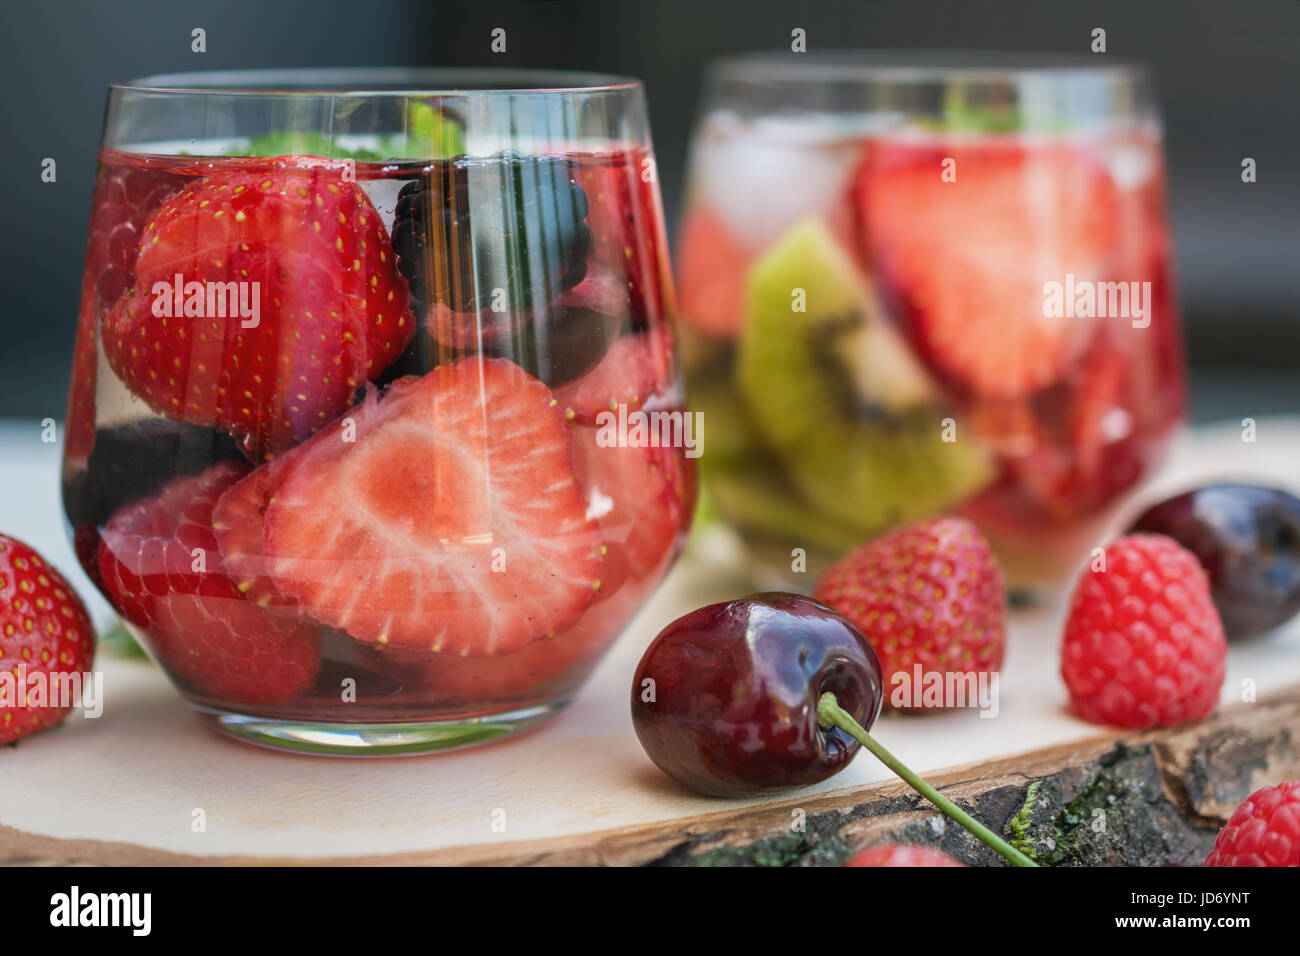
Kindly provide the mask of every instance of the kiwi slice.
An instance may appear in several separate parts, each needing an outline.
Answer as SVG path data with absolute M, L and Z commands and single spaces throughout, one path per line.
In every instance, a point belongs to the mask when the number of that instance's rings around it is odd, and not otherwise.
M 705 471 L 704 480 L 716 508 L 730 523 L 748 535 L 794 543 L 813 551 L 837 555 L 844 553 L 861 543 L 861 536 L 803 502 L 798 493 L 784 481 L 779 471 L 759 467 L 741 472 L 729 466 L 711 466 Z
M 747 315 L 735 365 L 738 388 L 765 443 L 779 456 L 791 481 L 823 516 L 864 536 L 944 509 L 979 489 L 993 476 L 989 460 L 970 429 L 957 429 L 955 441 L 944 442 L 944 420 L 952 416 L 936 386 L 885 315 L 865 277 L 820 219 L 799 222 L 754 265 L 749 278 Z
M 706 422 L 723 423 L 711 432 L 706 453 L 699 459 L 700 478 L 718 514 L 751 537 L 766 537 L 781 542 L 792 542 L 838 555 L 860 543 L 858 536 L 807 503 L 785 475 L 781 460 L 763 447 L 759 436 L 736 390 L 726 381 L 696 379 L 689 387 L 688 396 L 691 409 L 702 413 Z

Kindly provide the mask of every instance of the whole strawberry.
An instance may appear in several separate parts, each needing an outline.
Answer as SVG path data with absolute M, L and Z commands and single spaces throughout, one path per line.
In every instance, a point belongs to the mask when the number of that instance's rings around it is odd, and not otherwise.
M 924 520 L 889 533 L 846 555 L 826 572 L 814 590 L 814 597 L 846 615 L 868 637 L 880 660 L 888 692 L 886 703 L 897 709 L 920 710 L 975 704 L 977 691 L 971 679 L 984 680 L 1001 666 L 1005 648 L 1006 595 L 1002 576 L 988 543 L 972 523 L 962 518 L 941 517 Z
M 616 164 L 584 164 L 578 177 L 591 206 L 586 220 L 591 230 L 591 261 L 612 268 L 626 281 L 632 329 L 644 330 L 654 318 L 662 314 L 664 292 L 659 279 L 670 272 L 666 262 L 667 244 L 664 238 L 662 214 L 653 178 L 643 176 L 644 169 Z
M 92 667 L 95 642 L 94 631 L 85 606 L 63 577 L 27 544 L 0 533 L 0 676 L 0 745 L 58 723 L 70 709 L 48 695 L 54 675 L 84 673 Z M 28 705 L 28 695 L 34 691 L 32 678 L 43 673 L 47 692 L 44 703 L 34 706 Z
M 324 427 L 348 407 L 358 389 L 398 357 L 415 332 L 406 289 L 380 216 L 358 184 L 342 177 L 342 166 L 300 156 L 271 161 L 263 168 L 217 172 L 193 182 L 161 205 L 142 232 L 134 285 L 103 322 L 103 345 L 108 364 L 129 389 L 162 415 L 196 424 L 220 426 L 243 439 L 250 459 L 270 459 Z M 184 287 L 203 282 L 204 298 L 192 302 L 184 288 L 180 310 L 171 291 L 179 274 Z M 234 311 L 227 289 L 235 291 L 240 306 L 256 316 Z
M 1234 812 L 1220 833 L 1204 865 L 1214 867 L 1266 866 L 1271 867 L 1300 867 L 1300 781 L 1287 781 L 1275 786 L 1262 788 L 1253 793 Z
M 902 844 L 878 844 L 857 852 L 845 865 L 849 867 L 963 867 L 966 865 L 940 850 L 923 846 L 914 846 Z
M 1167 536 L 1140 534 L 1117 538 L 1104 551 L 1104 561 L 1095 560 L 1081 576 L 1072 599 L 1065 628 L 1060 668 L 1075 712 L 1087 721 L 1139 729 L 1204 718 L 1215 709 L 1224 677 L 1227 648 L 1220 619 L 1210 597 L 1207 579 L 1195 556 Z

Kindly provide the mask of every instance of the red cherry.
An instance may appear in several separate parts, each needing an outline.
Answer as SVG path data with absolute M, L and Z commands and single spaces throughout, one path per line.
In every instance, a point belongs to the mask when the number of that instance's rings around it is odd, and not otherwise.
M 694 790 L 713 796 L 734 796 L 806 786 L 830 777 L 850 762 L 860 746 L 843 730 L 818 724 L 818 701 L 823 692 L 832 692 L 857 722 L 869 728 L 881 710 L 883 688 L 880 665 L 866 638 L 846 617 L 815 601 L 794 594 L 770 593 L 701 608 L 674 621 L 655 638 L 638 665 L 632 696 L 632 714 L 637 735 L 652 760 L 670 776 Z

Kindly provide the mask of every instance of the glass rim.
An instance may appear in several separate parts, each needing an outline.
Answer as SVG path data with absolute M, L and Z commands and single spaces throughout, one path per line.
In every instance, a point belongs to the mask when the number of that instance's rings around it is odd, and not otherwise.
M 760 50 L 727 55 L 711 61 L 708 72 L 713 79 L 731 82 L 788 82 L 792 84 L 823 82 L 885 82 L 919 84 L 959 81 L 990 82 L 1014 82 L 1030 78 L 1037 80 L 1108 79 L 1124 82 L 1139 82 L 1148 79 L 1150 69 L 1141 62 L 1091 54 L 1004 50 L 890 49 L 827 49 L 798 54 L 779 50 Z
M 639 92 L 644 84 L 634 77 L 597 72 L 503 67 L 344 67 L 340 68 L 292 68 L 191 71 L 155 74 L 109 84 L 111 92 L 151 95 L 208 95 L 262 97 L 434 97 L 519 95 L 594 95 Z

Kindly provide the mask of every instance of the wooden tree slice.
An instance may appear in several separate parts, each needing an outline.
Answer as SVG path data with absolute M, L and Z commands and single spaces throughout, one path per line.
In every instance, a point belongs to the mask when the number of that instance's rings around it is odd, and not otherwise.
M 1200 865 L 1230 812 L 1256 788 L 1300 777 L 1300 691 L 1299 687 L 1250 704 L 1236 705 L 1203 722 L 1118 739 L 1105 736 L 933 774 L 930 780 L 948 796 L 1045 865 Z M 383 857 L 287 858 L 185 855 L 118 843 L 43 837 L 0 826 L 0 864 L 223 865 L 258 864 L 605 865 L 782 866 L 840 865 L 857 848 L 885 840 L 934 845 L 973 865 L 1000 865 L 1003 861 L 899 781 L 791 799 L 754 808 L 699 815 L 664 823 L 547 840 L 459 847 Z

